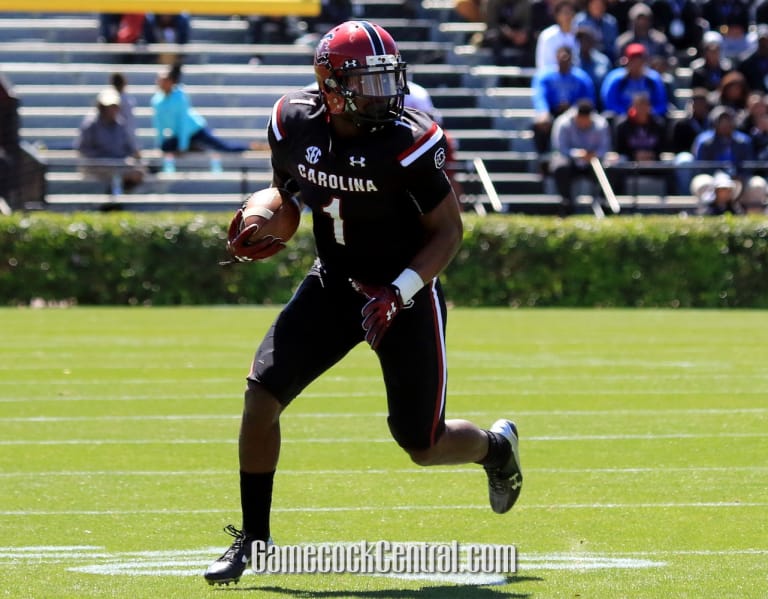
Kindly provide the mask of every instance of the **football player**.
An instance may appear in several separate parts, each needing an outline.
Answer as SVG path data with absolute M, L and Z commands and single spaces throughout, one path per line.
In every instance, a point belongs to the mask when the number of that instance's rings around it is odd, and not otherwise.
M 445 173 L 446 139 L 440 127 L 424 112 L 404 107 L 407 69 L 389 32 L 368 21 L 348 21 L 330 30 L 318 43 L 313 63 L 319 89 L 290 92 L 275 103 L 268 126 L 268 138 L 272 153 L 273 186 L 299 192 L 302 202 L 311 210 L 318 257 L 311 271 L 276 319 L 257 350 L 248 376 L 239 440 L 239 452 L 242 529 L 229 525 L 225 530 L 235 538 L 230 548 L 204 572 L 210 585 L 237 582 L 251 558 L 252 541 L 270 542 L 270 512 L 274 477 L 281 443 L 279 422 L 283 411 L 309 384 L 364 340 L 377 353 L 386 387 L 389 428 L 394 439 L 418 465 L 478 463 L 487 471 L 490 505 L 497 514 L 507 512 L 518 498 L 522 483 L 516 426 L 502 418 L 485 431 L 467 420 L 445 420 L 446 378 L 446 305 L 438 276 L 456 254 L 463 236 L 459 205 Z M 258 260 L 276 252 L 269 242 L 247 244 L 230 242 L 229 249 L 235 259 Z

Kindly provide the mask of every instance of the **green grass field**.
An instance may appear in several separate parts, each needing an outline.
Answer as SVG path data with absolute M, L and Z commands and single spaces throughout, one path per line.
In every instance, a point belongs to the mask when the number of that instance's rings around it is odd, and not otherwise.
M 585 598 L 766 598 L 768 588 L 768 316 L 760 311 L 483 310 L 453 309 L 449 316 L 449 417 L 464 417 L 486 426 L 502 415 L 519 424 L 525 482 L 521 499 L 509 514 L 498 516 L 488 508 L 485 475 L 478 466 L 418 469 L 390 439 L 385 421 L 383 391 L 374 354 L 362 345 L 297 399 L 283 418 L 283 448 L 274 501 L 273 535 L 279 544 L 324 543 L 388 540 L 516 545 L 519 556 L 516 575 L 412 578 L 352 575 L 248 575 L 236 586 L 210 589 L 200 574 L 229 544 L 222 526 L 240 522 L 236 446 L 244 376 L 255 347 L 275 313 L 275 308 L 145 308 L 3 309 L 0 318 L 0 597 L 158 599 L 209 597 L 408 598 L 580 597 Z

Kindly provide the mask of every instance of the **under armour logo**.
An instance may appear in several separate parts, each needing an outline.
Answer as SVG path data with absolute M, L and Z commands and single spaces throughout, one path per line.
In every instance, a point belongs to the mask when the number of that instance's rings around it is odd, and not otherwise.
M 310 146 L 305 151 L 305 157 L 307 161 L 311 164 L 317 164 L 320 158 L 321 154 L 321 150 L 316 146 Z
M 358 61 L 355 59 L 346 59 L 343 64 L 343 69 L 357 68 L 359 65 Z
M 522 485 L 522 481 L 520 476 L 519 473 L 515 473 L 511 478 L 510 476 L 510 487 L 512 490 L 516 490 L 520 488 Z
M 365 164 L 366 160 L 364 156 L 360 156 L 359 158 L 355 158 L 354 156 L 350 156 L 349 158 L 349 162 L 350 166 L 365 167 Z

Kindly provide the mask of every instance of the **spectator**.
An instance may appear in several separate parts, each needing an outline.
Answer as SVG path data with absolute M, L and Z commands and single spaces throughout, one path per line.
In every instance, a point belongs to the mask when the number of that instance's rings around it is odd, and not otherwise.
M 681 108 L 678 104 L 677 91 L 678 87 L 674 72 L 670 65 L 669 61 L 658 55 L 653 55 L 649 57 L 648 64 L 649 69 L 657 72 L 661 78 L 665 91 L 668 103 L 668 111 Z
M 535 41 L 542 31 L 548 27 L 556 23 L 554 13 L 554 9 L 559 0 L 532 0 L 530 7 L 531 31 Z
M 717 172 L 714 176 L 705 174 L 696 176 L 691 184 L 691 192 L 699 199 L 700 205 L 699 213 L 704 215 L 717 216 L 728 214 L 740 215 L 749 214 L 766 215 L 766 189 L 763 180 L 757 181 L 750 193 L 742 193 L 742 186 L 739 181 L 731 178 L 727 173 Z
M 625 49 L 621 64 L 623 65 L 612 70 L 607 74 L 601 86 L 600 93 L 602 108 L 608 116 L 625 114 L 631 105 L 633 95 L 638 92 L 644 91 L 648 92 L 653 110 L 659 116 L 666 118 L 668 104 L 666 91 L 661 76 L 655 71 L 646 66 L 647 58 L 647 49 L 641 44 L 631 44 Z
M 99 16 L 99 29 L 97 39 L 98 43 L 114 43 L 116 40 L 122 14 L 106 13 L 101 13 Z
M 704 0 L 701 5 L 702 16 L 709 24 L 710 30 L 719 31 L 724 31 L 726 27 L 736 25 L 745 33 L 748 29 L 751 20 L 750 9 L 750 0 Z
M 79 135 L 75 145 L 81 157 L 98 162 L 84 164 L 80 169 L 83 174 L 106 183 L 110 193 L 121 194 L 123 189 L 129 190 L 142 182 L 144 178 L 144 170 L 137 162 L 140 158 L 140 153 L 134 139 L 125 126 L 120 116 L 120 95 L 113 87 L 102 90 L 98 95 L 96 101 L 96 110 L 85 117 L 79 129 Z M 99 165 L 98 161 L 106 162 Z
M 486 6 L 486 30 L 483 36 L 482 45 L 492 49 L 495 64 L 499 65 L 512 64 L 523 66 L 534 66 L 534 39 L 530 26 L 530 9 L 526 0 L 489 0 Z
M 703 88 L 694 88 L 690 98 L 686 105 L 685 116 L 673 121 L 669 129 L 670 135 L 668 146 L 671 152 L 675 154 L 690 153 L 692 149 L 694 141 L 698 135 L 708 128 L 709 120 L 709 113 L 712 107 L 707 90 Z
M 629 28 L 616 39 L 615 56 L 623 56 L 628 46 L 636 44 L 640 44 L 644 46 L 648 55 L 653 56 L 660 56 L 674 63 L 674 51 L 666 36 L 660 31 L 652 27 L 653 21 L 653 14 L 649 6 L 643 3 L 633 5 L 628 14 L 630 21 Z
M 591 26 L 584 24 L 577 26 L 575 31 L 575 35 L 579 48 L 578 54 L 574 60 L 574 64 L 584 71 L 591 79 L 597 96 L 603 80 L 607 74 L 613 67 L 612 61 L 604 54 L 595 47 L 595 33 Z M 598 109 L 602 109 L 598 102 L 596 97 L 596 105 Z
M 18 110 L 20 103 L 13 90 L 10 82 L 0 73 L 0 202 L 2 206 L 0 213 L 6 213 L 17 204 L 16 197 L 20 182 L 21 157 L 22 153 L 19 134 L 20 122 Z
M 629 26 L 629 20 L 628 13 L 630 8 L 635 4 L 636 0 L 607 0 L 608 4 L 607 11 L 610 14 L 616 19 L 619 33 L 626 31 Z
M 709 115 L 712 108 L 710 101 L 710 95 L 705 88 L 696 88 L 692 90 L 692 95 L 686 106 L 686 112 L 685 116 L 673 122 L 669 128 L 670 137 L 667 148 L 674 154 L 674 162 L 675 166 L 674 177 L 677 193 L 682 194 L 688 193 L 693 173 L 689 166 L 694 160 L 694 144 L 699 135 L 710 127 L 710 119 Z
M 633 97 L 631 106 L 627 113 L 619 118 L 615 125 L 614 148 L 621 161 L 628 161 L 642 163 L 659 161 L 666 145 L 667 136 L 665 120 L 653 114 L 648 94 L 646 91 L 636 93 Z M 641 165 L 632 171 L 631 176 L 642 175 L 649 176 L 663 181 L 667 191 L 671 188 L 669 182 L 674 180 L 674 173 L 670 170 L 669 172 L 645 169 Z M 621 185 L 626 190 L 626 180 Z
M 193 108 L 184 87 L 180 82 L 181 74 L 181 65 L 173 65 L 159 74 L 157 80 L 158 91 L 151 97 L 151 106 L 153 110 L 153 123 L 155 130 L 155 142 L 157 147 L 168 153 L 196 150 L 206 147 L 224 152 L 243 152 L 252 146 L 229 143 L 214 135 L 208 127 L 206 119 Z
M 574 213 L 574 182 L 580 178 L 596 181 L 590 161 L 593 156 L 603 161 L 611 150 L 611 135 L 609 125 L 605 118 L 595 112 L 593 103 L 589 100 L 584 99 L 558 117 L 553 124 L 552 137 L 553 154 L 550 162 L 549 169 L 553 176 L 558 192 L 562 198 L 560 216 L 567 216 Z
M 659 29 L 678 52 L 685 52 L 691 48 L 699 48 L 703 34 L 709 25 L 701 17 L 701 9 L 697 0 L 651 0 L 649 5 L 654 16 L 654 21 Z
M 595 90 L 592 81 L 586 73 L 572 64 L 572 49 L 568 46 L 563 46 L 557 50 L 558 68 L 542 71 L 537 71 L 532 81 L 533 99 L 533 106 L 535 113 L 533 125 L 534 141 L 537 151 L 541 154 L 548 152 L 550 147 L 551 128 L 554 119 L 581 99 L 586 98 L 595 103 Z
M 125 127 L 132 139 L 134 145 L 138 148 L 140 147 L 137 140 L 136 133 L 136 125 L 134 113 L 134 109 L 136 106 L 136 101 L 134 97 L 126 92 L 127 81 L 125 77 L 122 73 L 113 73 L 110 78 L 110 83 L 118 93 L 120 97 L 120 116 Z
M 587 0 L 585 10 L 577 13 L 574 19 L 574 25 L 578 30 L 585 25 L 593 31 L 593 47 L 607 57 L 613 66 L 616 59 L 615 46 L 619 33 L 617 19 L 607 11 L 607 0 Z
M 99 30 L 98 41 L 104 43 L 136 43 L 142 40 L 144 34 L 145 20 L 145 15 L 140 13 L 123 14 L 107 13 L 102 13 L 99 17 Z
M 691 184 L 691 193 L 699 200 L 699 214 L 710 216 L 718 216 L 726 214 L 739 215 L 745 213 L 738 200 L 741 190 L 741 184 L 724 172 L 718 172 L 713 175 L 702 174 L 695 177 Z
M 575 13 L 574 4 L 569 0 L 559 0 L 554 7 L 555 24 L 544 29 L 538 37 L 536 47 L 535 66 L 538 71 L 543 71 L 549 68 L 557 68 L 557 50 L 564 45 L 570 47 L 575 54 L 578 50 L 573 23 Z
M 737 69 L 745 76 L 748 87 L 752 90 L 758 90 L 764 92 L 768 92 L 768 25 L 763 24 L 758 26 L 756 30 L 757 47 L 742 60 L 737 65 Z
M 690 63 L 691 74 L 691 88 L 705 88 L 710 91 L 717 90 L 723 77 L 734 68 L 732 61 L 722 56 L 721 49 L 723 39 L 720 33 L 713 31 L 708 31 L 703 35 L 701 47 L 701 56 Z
M 745 215 L 768 215 L 768 203 L 765 198 L 766 194 L 765 190 L 762 191 L 763 198 L 762 200 L 756 195 L 753 200 L 747 199 L 740 201 Z
M 716 89 L 714 104 L 731 107 L 738 112 L 745 110 L 747 105 L 747 101 L 750 91 L 745 78 L 741 72 L 734 70 L 724 75 L 717 90 Z
M 737 122 L 737 126 L 738 130 L 744 133 L 751 139 L 756 160 L 768 160 L 768 96 L 760 92 L 752 92 L 749 96 L 746 110 Z
M 166 43 L 185 44 L 189 41 L 190 25 L 190 19 L 188 13 L 172 14 L 159 14 L 147 13 L 144 24 L 144 40 L 148 43 Z
M 665 147 L 666 137 L 666 125 L 664 120 L 653 113 L 648 93 L 643 91 L 634 94 L 631 106 L 625 115 L 620 116 L 615 125 L 615 136 L 614 149 L 622 160 L 642 162 L 658 161 Z
M 721 51 L 727 58 L 734 58 L 748 48 L 746 35 L 750 24 L 750 0 L 705 0 L 702 5 L 702 16 L 709 24 L 709 29 L 723 33 L 723 43 Z
M 735 129 L 736 113 L 732 108 L 725 106 L 717 106 L 711 113 L 712 128 L 702 133 L 694 142 L 694 157 L 695 161 L 718 162 L 723 165 L 717 170 L 723 170 L 743 185 L 745 193 L 750 197 L 760 194 L 766 187 L 766 181 L 761 176 L 753 176 L 752 170 L 743 163 L 754 160 L 754 152 L 751 140 L 747 135 Z M 699 174 L 713 174 L 704 172 Z
M 297 29 L 297 24 L 292 17 L 277 17 L 254 15 L 248 17 L 248 30 L 246 42 L 250 44 L 291 44 L 299 37 Z
M 316 42 L 326 31 L 327 25 L 335 25 L 351 19 L 354 11 L 353 5 L 351 0 L 320 0 L 320 13 L 318 16 L 305 19 L 303 26 L 308 34 L 302 38 L 303 43 L 307 43 Z M 405 5 L 401 5 L 401 10 L 406 9 Z

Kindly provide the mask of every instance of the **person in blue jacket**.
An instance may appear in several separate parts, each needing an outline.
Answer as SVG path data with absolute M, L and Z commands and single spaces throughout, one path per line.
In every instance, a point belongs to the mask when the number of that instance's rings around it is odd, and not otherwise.
M 550 147 L 551 127 L 555 118 L 576 104 L 578 100 L 586 98 L 595 103 L 595 89 L 592 79 L 581 69 L 573 65 L 572 48 L 564 45 L 557 49 L 556 55 L 558 66 L 537 72 L 532 81 L 532 101 L 535 114 L 533 126 L 535 147 L 540 154 L 548 151 Z
M 607 116 L 612 115 L 618 116 L 626 114 L 632 103 L 633 96 L 640 92 L 647 92 L 650 99 L 654 114 L 666 119 L 668 108 L 668 99 L 664 83 L 659 73 L 647 66 L 648 51 L 642 44 L 634 43 L 627 46 L 620 66 L 608 72 L 601 85 L 600 94 L 602 109 Z
M 232 143 L 215 136 L 208 126 L 206 119 L 193 108 L 188 95 L 180 83 L 181 75 L 181 65 L 173 65 L 158 75 L 157 81 L 158 91 L 151 97 L 151 106 L 153 110 L 153 124 L 155 131 L 155 145 L 164 152 L 186 152 L 190 150 L 208 148 L 224 152 L 242 152 L 248 150 L 252 145 Z

